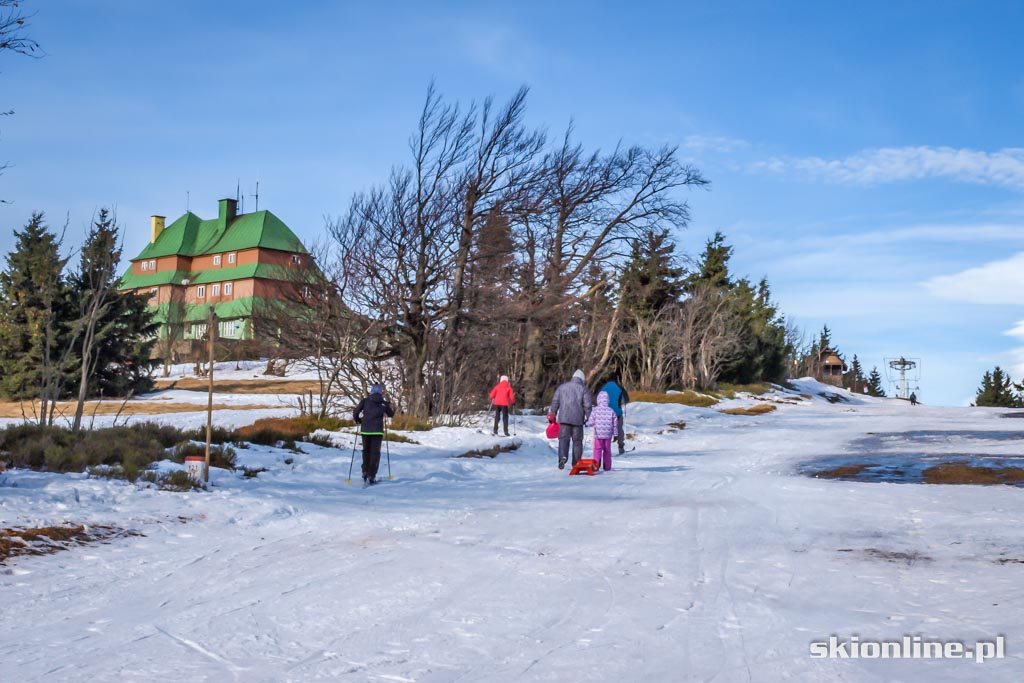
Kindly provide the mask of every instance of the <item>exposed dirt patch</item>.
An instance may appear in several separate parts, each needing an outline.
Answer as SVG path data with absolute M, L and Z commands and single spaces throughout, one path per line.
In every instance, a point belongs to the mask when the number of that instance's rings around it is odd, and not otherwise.
M 105 525 L 72 525 L 70 526 L 55 526 L 27 529 L 10 528 L 0 530 L 0 564 L 5 564 L 9 558 L 25 555 L 42 555 L 51 554 L 78 546 L 96 543 L 109 543 L 111 539 L 119 537 L 144 536 L 141 532 Z
M 1018 558 L 999 558 L 994 561 L 998 564 L 1024 564 L 1024 559 Z
M 871 559 L 875 559 L 897 563 L 904 563 L 910 566 L 919 562 L 931 562 L 933 558 L 917 551 L 906 552 L 885 550 L 874 548 L 852 549 L 854 548 L 840 548 L 837 552 L 850 553 L 857 553 Z
M 680 430 L 684 430 L 687 424 L 683 421 L 678 421 L 674 422 L 667 423 L 667 426 Z
M 499 453 L 517 451 L 520 445 L 517 443 L 513 443 L 506 445 L 496 445 L 492 447 L 484 449 L 475 449 L 456 456 L 458 458 L 484 458 L 482 457 L 495 458 Z
M 840 466 L 832 469 L 814 473 L 813 476 L 817 478 L 842 479 L 852 478 L 856 477 L 867 468 L 879 466 L 874 463 L 865 463 L 861 464 Z
M 820 392 L 819 395 L 824 398 L 830 403 L 834 404 L 842 402 L 843 403 L 850 402 L 847 398 L 838 394 L 833 393 L 829 392 Z
M 922 473 L 924 483 L 933 484 L 1018 484 L 1024 481 L 1024 469 L 1011 466 L 997 467 L 974 466 L 961 463 L 943 463 L 926 469 Z
M 763 403 L 747 407 L 740 407 L 725 409 L 718 412 L 730 415 L 742 415 L 749 416 L 760 415 L 776 411 L 777 405 Z
M 676 393 L 666 394 L 647 392 L 636 392 L 631 394 L 630 398 L 632 402 L 643 402 L 663 404 L 677 404 L 686 405 L 692 407 L 708 407 L 718 403 L 719 399 L 715 397 L 695 392 L 691 390 L 688 390 Z
M 316 380 L 280 380 L 262 379 L 240 380 L 218 380 L 214 378 L 214 391 L 221 393 L 250 394 L 307 394 L 311 391 L 318 395 L 320 388 L 320 382 Z M 157 380 L 154 387 L 158 390 L 172 389 L 208 392 L 209 381 L 201 378 L 184 378 L 176 380 Z

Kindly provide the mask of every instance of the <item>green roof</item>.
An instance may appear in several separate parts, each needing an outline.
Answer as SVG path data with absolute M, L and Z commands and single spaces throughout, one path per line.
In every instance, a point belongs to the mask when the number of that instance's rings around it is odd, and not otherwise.
M 215 314 L 221 319 L 233 319 L 251 316 L 254 310 L 264 307 L 265 311 L 281 305 L 279 301 L 258 297 L 245 297 L 229 301 L 214 304 Z M 185 306 L 178 306 L 180 312 L 175 316 L 177 321 L 192 322 L 202 322 L 208 318 L 209 310 L 209 304 L 196 304 Z M 154 307 L 150 307 L 155 322 L 167 323 L 170 309 L 170 304 L 164 303 Z
M 182 279 L 188 277 L 188 273 L 184 271 L 172 271 L 154 272 L 143 274 L 132 274 L 130 270 L 121 277 L 119 285 L 119 289 L 135 289 L 175 283 L 176 284 L 180 283 Z
M 141 260 L 173 255 L 196 256 L 249 249 L 258 247 L 296 253 L 308 253 L 297 236 L 282 221 L 269 211 L 259 211 L 252 213 L 238 215 L 224 226 L 220 218 L 204 220 L 195 214 L 188 212 L 167 226 L 153 243 L 148 244 L 134 260 Z

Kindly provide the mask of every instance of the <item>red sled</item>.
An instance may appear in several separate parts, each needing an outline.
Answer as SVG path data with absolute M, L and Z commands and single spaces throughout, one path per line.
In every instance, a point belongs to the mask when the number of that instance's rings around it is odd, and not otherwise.
M 559 437 L 559 423 L 550 423 L 546 429 L 546 435 L 548 439 L 555 439 Z
M 599 470 L 599 466 L 597 460 L 590 458 L 582 458 L 573 466 L 569 473 L 571 475 L 577 475 L 584 474 L 592 476 Z

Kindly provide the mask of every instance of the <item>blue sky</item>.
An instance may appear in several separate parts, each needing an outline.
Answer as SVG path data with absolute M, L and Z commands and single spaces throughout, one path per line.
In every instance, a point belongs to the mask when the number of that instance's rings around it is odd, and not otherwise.
M 721 229 L 734 247 L 737 273 L 768 278 L 784 313 L 811 336 L 827 322 L 842 352 L 882 371 L 884 358 L 900 354 L 921 359 L 920 397 L 928 403 L 959 405 L 971 399 L 984 371 L 999 363 L 1024 378 L 1024 146 L 1024 53 L 1018 46 L 1024 4 L 1011 2 L 826 3 L 484 3 L 200 2 L 26 0 L 44 59 L 0 55 L 0 110 L 13 109 L 16 115 L 0 119 L 0 159 L 12 164 L 1 177 L 0 251 L 11 249 L 11 230 L 24 224 L 33 210 L 44 210 L 56 228 L 68 221 L 68 243 L 79 240 L 96 208 L 113 205 L 127 232 L 125 251 L 134 256 L 148 240 L 148 215 L 179 216 L 187 205 L 204 218 L 215 214 L 217 198 L 260 188 L 260 201 L 311 242 L 322 233 L 325 216 L 341 214 L 352 194 L 382 179 L 392 165 L 405 162 L 405 144 L 431 78 L 445 95 L 467 101 L 493 94 L 500 99 L 528 84 L 530 120 L 557 135 L 573 119 L 579 140 L 590 146 L 673 143 L 712 180 L 711 190 L 690 195 L 693 222 L 677 236 L 682 251 L 696 255 L 709 235 Z

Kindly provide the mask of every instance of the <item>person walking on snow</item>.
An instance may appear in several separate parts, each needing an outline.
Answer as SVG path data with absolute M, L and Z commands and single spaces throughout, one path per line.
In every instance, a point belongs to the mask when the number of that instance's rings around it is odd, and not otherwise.
M 494 411 L 494 416 L 493 435 L 497 435 L 498 431 L 499 415 L 503 422 L 504 436 L 509 436 L 508 422 L 509 420 L 509 408 L 515 404 L 515 396 L 510 384 L 508 375 L 502 375 L 498 384 L 493 387 L 489 395 L 491 400 Z
M 912 406 L 916 406 L 918 402 L 918 400 L 916 395 L 917 394 L 912 392 L 909 397 L 910 403 Z
M 617 424 L 616 439 L 618 446 L 618 454 L 621 455 L 625 453 L 624 412 L 624 406 L 630 402 L 629 394 L 621 384 L 619 372 L 615 371 L 611 373 L 607 382 L 600 390 L 608 394 L 610 407 L 615 413 L 617 417 Z
M 360 432 L 363 444 L 362 457 L 362 473 L 364 485 L 374 485 L 379 468 L 381 448 L 384 435 L 384 417 L 394 417 L 394 410 L 388 401 L 383 397 L 383 388 L 379 383 L 371 386 L 369 395 L 360 401 L 353 411 L 353 421 L 360 425 Z
M 617 424 L 619 420 L 615 412 L 609 405 L 609 394 L 605 391 L 599 391 L 596 400 L 596 404 L 587 423 L 594 428 L 594 443 L 593 456 L 595 461 L 606 471 L 610 470 L 612 466 L 612 460 L 611 441 L 617 430 Z
M 572 379 L 560 385 L 555 391 L 549 413 L 556 417 L 559 424 L 558 467 L 563 470 L 569 456 L 570 441 L 572 446 L 572 462 L 574 466 L 582 456 L 583 448 L 584 426 L 589 416 L 593 406 L 592 396 L 585 384 L 585 376 L 582 370 L 577 369 L 573 374 Z

